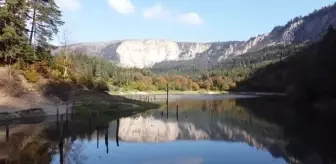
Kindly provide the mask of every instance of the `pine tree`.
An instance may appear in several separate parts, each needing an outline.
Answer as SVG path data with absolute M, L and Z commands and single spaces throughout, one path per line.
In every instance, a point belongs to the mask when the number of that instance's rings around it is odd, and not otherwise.
M 52 40 L 55 34 L 56 35 L 59 31 L 59 27 L 63 25 L 65 23 L 61 20 L 62 14 L 61 12 L 54 0 L 30 0 L 29 4 L 32 11 L 32 16 L 30 17 L 32 22 L 29 39 L 29 42 L 31 45 L 34 39 L 36 42 L 36 49 L 40 49 L 39 50 L 37 54 L 39 58 L 49 58 L 45 56 L 51 53 L 49 53 L 51 46 L 48 42 Z
M 18 0 L 7 0 L 5 6 L 0 8 L 0 22 L 1 20 L 0 26 L 1 30 L 0 35 L 0 58 L 7 63 L 11 63 L 19 58 L 25 58 L 25 52 L 29 52 L 29 46 L 27 46 L 27 39 L 25 25 L 25 17 L 28 11 L 26 1 Z

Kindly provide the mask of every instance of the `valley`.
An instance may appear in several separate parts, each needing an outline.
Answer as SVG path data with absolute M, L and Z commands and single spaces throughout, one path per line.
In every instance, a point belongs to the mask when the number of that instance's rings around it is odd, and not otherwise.
M 54 163 L 78 163 L 89 164 L 98 162 L 102 164 L 115 163 L 204 163 L 208 164 L 227 163 L 257 163 L 330 164 L 336 161 L 335 147 L 336 87 L 336 3 L 324 1 L 280 1 L 265 2 L 209 1 L 167 1 L 156 4 L 152 1 L 118 0 L 95 1 L 89 0 L 0 0 L 0 163 L 12 164 L 23 163 L 49 164 Z
M 274 27 L 270 32 L 258 35 L 245 41 L 225 41 L 201 43 L 191 42 L 182 42 L 160 39 L 142 39 L 110 41 L 106 42 L 70 44 L 66 42 L 59 46 L 44 46 L 47 35 L 39 35 L 40 43 L 36 50 L 32 49 L 31 40 L 27 39 L 22 30 L 15 31 L 19 38 L 8 38 L 0 51 L 4 51 L 1 82 L 2 86 L 1 91 L 5 98 L 2 102 L 3 108 L 18 109 L 26 106 L 37 107 L 28 102 L 37 102 L 46 104 L 72 102 L 75 94 L 82 91 L 103 92 L 115 95 L 142 94 L 166 94 L 168 89 L 169 94 L 224 94 L 230 92 L 266 92 L 289 96 L 296 103 L 309 102 L 313 105 L 325 101 L 334 102 L 334 88 L 332 84 L 334 70 L 333 61 L 336 19 L 336 4 L 332 4 L 303 16 L 299 16 L 290 20 L 284 25 Z M 22 100 L 22 105 L 12 104 L 11 100 Z M 2 17 L 9 17 L 12 10 L 1 8 L 8 13 Z M 61 18 L 58 16 L 54 16 L 55 21 Z M 10 33 L 3 33 L 4 38 Z M 55 24 L 49 27 L 57 28 Z M 15 49 L 18 45 L 22 49 Z M 19 45 L 13 44 L 18 41 Z M 26 22 L 22 21 L 21 26 Z M 49 35 L 53 35 L 51 30 Z

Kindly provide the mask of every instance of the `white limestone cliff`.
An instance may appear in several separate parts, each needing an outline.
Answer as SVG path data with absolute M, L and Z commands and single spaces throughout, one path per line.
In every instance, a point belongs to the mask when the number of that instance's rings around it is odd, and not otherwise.
M 137 67 L 141 68 L 145 67 L 149 67 L 158 62 L 160 62 L 166 60 L 166 61 L 173 60 L 178 60 L 179 58 L 180 50 L 176 42 L 160 40 L 132 40 L 130 41 L 124 41 L 120 43 L 116 50 L 116 51 L 119 56 L 119 63 L 124 66 L 129 67 Z

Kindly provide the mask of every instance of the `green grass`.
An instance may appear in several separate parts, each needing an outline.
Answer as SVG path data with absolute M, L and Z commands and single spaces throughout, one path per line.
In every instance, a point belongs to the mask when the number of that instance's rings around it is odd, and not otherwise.
M 110 102 L 106 104 L 96 104 L 98 103 L 83 104 L 73 107 L 74 112 L 76 115 L 83 116 L 91 116 L 110 115 L 125 115 L 123 114 L 129 115 L 145 111 L 151 109 L 159 108 L 161 106 L 157 104 L 156 104 L 138 101 L 134 100 L 126 99 L 122 101 L 116 101 Z

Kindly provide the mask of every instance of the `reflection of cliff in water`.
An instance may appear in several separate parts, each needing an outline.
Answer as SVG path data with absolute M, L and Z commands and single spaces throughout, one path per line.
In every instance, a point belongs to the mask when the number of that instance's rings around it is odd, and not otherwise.
M 289 160 L 283 151 L 283 147 L 286 143 L 283 138 L 282 133 L 282 129 L 274 124 L 270 124 L 267 122 L 257 118 L 247 110 L 236 105 L 235 100 L 231 99 L 229 100 L 203 101 L 178 101 L 169 104 L 168 117 L 166 120 L 166 109 L 149 111 L 140 115 L 120 119 L 119 136 L 120 140 L 128 142 L 166 142 L 180 140 L 210 140 L 236 142 L 244 142 L 256 148 L 269 151 L 273 156 L 285 158 L 288 162 Z M 113 139 L 115 135 L 115 122 L 110 122 L 110 135 Z M 178 116 L 176 112 L 177 105 L 179 109 Z
M 140 115 L 120 119 L 120 128 L 119 136 L 126 141 L 151 142 L 155 142 L 177 140 L 195 140 L 199 139 L 210 140 L 219 140 L 236 141 L 245 138 L 241 136 L 251 133 L 264 137 L 263 133 L 267 132 L 268 137 L 281 137 L 281 129 L 274 124 L 273 125 L 259 119 L 257 119 L 245 109 L 235 105 L 235 100 L 202 101 L 190 101 L 175 102 L 175 104 L 168 104 L 172 107 L 168 110 L 170 118 L 166 119 L 166 112 L 164 108 L 160 111 L 155 110 L 149 111 Z M 177 118 L 176 109 L 178 105 L 178 118 Z M 109 127 L 114 127 L 114 123 L 112 122 Z M 164 112 L 164 117 L 162 117 L 162 112 Z M 172 108 L 173 105 L 176 108 Z

